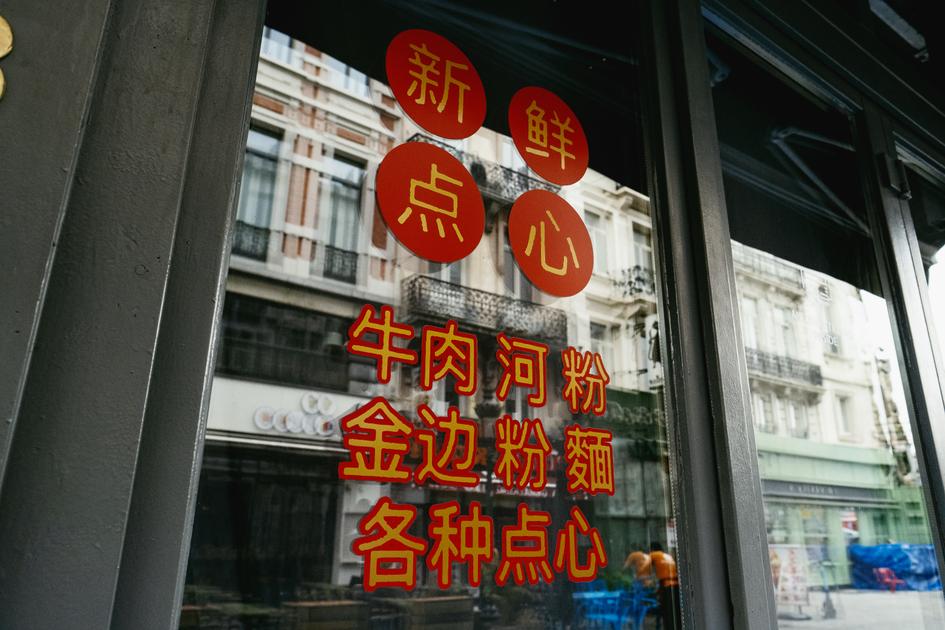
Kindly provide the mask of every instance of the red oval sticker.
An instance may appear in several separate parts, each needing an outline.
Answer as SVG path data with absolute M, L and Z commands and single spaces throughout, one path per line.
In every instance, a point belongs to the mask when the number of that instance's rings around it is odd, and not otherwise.
M 545 179 L 555 184 L 566 185 L 579 181 L 586 171 L 589 163 L 589 150 L 587 140 L 578 118 L 567 104 L 554 93 L 540 87 L 525 87 L 516 92 L 510 103 L 508 115 L 510 132 L 516 147 L 528 166 Z
M 461 259 L 473 251 L 481 240 L 484 229 L 485 213 L 481 195 L 475 182 L 465 166 L 446 151 L 430 144 L 421 142 L 408 142 L 395 148 L 387 154 L 378 169 L 376 180 L 376 195 L 382 216 L 395 238 L 416 255 L 435 262 L 448 263 Z
M 537 288 L 551 295 L 566 297 L 579 293 L 588 283 L 592 273 L 594 256 L 591 240 L 584 222 L 572 206 L 560 196 L 550 192 L 536 189 L 524 193 L 516 200 L 511 209 L 508 228 L 510 245 L 516 261 L 525 275 Z

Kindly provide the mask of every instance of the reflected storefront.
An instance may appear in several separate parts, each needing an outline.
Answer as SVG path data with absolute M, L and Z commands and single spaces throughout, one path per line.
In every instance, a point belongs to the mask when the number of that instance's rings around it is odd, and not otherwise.
M 0 145 L 17 153 L 0 168 L 0 260 L 16 282 L 2 289 L 0 424 L 0 628 L 142 628 L 212 630 L 611 628 L 618 630 L 945 627 L 945 118 L 945 30 L 923 3 L 887 0 L 832 3 L 725 0 L 638 0 L 613 6 L 554 1 L 386 0 L 371 2 L 89 0 L 81 11 L 14 0 L 0 9 Z M 74 59 L 36 48 L 56 40 Z

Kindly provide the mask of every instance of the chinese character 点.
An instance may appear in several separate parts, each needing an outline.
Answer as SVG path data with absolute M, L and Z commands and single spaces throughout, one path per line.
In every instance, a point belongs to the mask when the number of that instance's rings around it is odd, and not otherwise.
M 430 182 L 410 178 L 410 189 L 409 204 L 397 219 L 399 224 L 403 224 L 414 214 L 414 207 L 418 208 L 418 215 L 422 231 L 427 233 L 430 229 L 427 211 L 433 214 L 437 235 L 441 238 L 446 238 L 446 232 L 444 218 L 449 221 L 453 232 L 460 243 L 464 242 L 464 236 L 455 220 L 458 213 L 458 197 L 455 192 L 439 187 L 441 181 L 459 188 L 463 186 L 463 182 L 439 172 L 437 164 L 431 163 Z M 449 201 L 445 204 L 434 203 L 418 199 L 417 194 L 418 189 L 428 191 L 433 195 L 438 195 Z

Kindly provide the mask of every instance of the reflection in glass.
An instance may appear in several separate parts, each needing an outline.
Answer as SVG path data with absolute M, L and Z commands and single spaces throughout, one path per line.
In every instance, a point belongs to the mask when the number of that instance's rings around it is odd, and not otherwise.
M 377 74 L 366 71 L 389 41 L 365 39 L 358 45 L 371 51 L 338 55 L 345 61 L 268 29 L 257 77 L 253 122 L 278 131 L 276 149 L 267 152 L 267 248 L 252 255 L 233 247 L 181 623 L 181 628 L 512 628 L 627 626 L 679 628 L 678 578 L 648 199 L 636 189 L 643 171 L 640 144 L 623 144 L 637 135 L 638 118 L 616 107 L 613 85 L 590 73 L 590 48 L 563 46 L 558 35 L 528 28 L 540 41 L 520 47 L 521 30 L 501 35 L 507 23 L 497 19 L 488 41 L 465 35 L 488 92 L 527 79 L 512 76 L 507 60 L 494 52 L 514 41 L 518 50 L 554 51 L 555 59 L 528 65 L 570 90 L 568 99 L 578 112 L 607 112 L 607 136 L 594 124 L 603 117 L 587 115 L 593 167 L 579 183 L 562 189 L 532 175 L 507 135 L 488 123 L 474 137 L 446 142 L 426 134 L 403 115 Z M 449 588 L 439 588 L 438 575 L 419 560 L 415 590 L 363 588 L 363 559 L 353 549 L 360 521 L 386 499 L 418 508 L 410 535 L 429 540 L 430 506 L 456 500 L 465 514 L 474 500 L 494 520 L 493 548 L 500 548 L 502 528 L 515 524 L 520 503 L 552 514 L 548 534 L 553 549 L 556 535 L 576 505 L 599 532 L 608 562 L 589 583 L 573 582 L 557 573 L 550 584 L 498 586 L 498 558 L 485 566 L 482 586 L 470 586 L 463 564 L 454 564 Z M 487 210 L 487 228 L 479 247 L 469 256 L 448 266 L 419 260 L 394 241 L 375 208 L 374 173 L 387 152 L 404 142 L 429 142 L 446 149 L 471 171 Z M 348 457 L 338 420 L 380 395 L 418 424 L 418 407 L 426 404 L 436 415 L 457 406 L 479 429 L 475 471 L 481 482 L 470 488 L 370 483 L 338 479 L 338 464 Z M 547 189 L 563 196 L 583 215 L 592 231 L 598 261 L 589 288 L 573 298 L 554 299 L 536 290 L 520 271 L 508 245 L 508 212 L 516 197 L 530 189 Z M 365 303 L 394 305 L 396 321 L 408 323 L 417 330 L 455 320 L 479 345 L 479 393 L 469 397 L 454 392 L 452 376 L 421 390 L 419 368 L 401 364 L 388 385 L 379 384 L 373 364 L 344 350 L 350 327 Z M 547 457 L 548 485 L 541 489 L 507 490 L 492 472 L 498 456 L 494 424 L 505 413 L 516 419 L 541 417 L 552 453 Z M 576 425 L 613 431 L 614 495 L 569 493 L 565 474 L 565 426 Z M 546 405 L 537 409 L 528 400 L 528 389 L 514 388 L 503 402 L 495 396 L 500 371 L 496 356 L 499 332 L 548 345 Z M 562 352 L 568 346 L 602 354 L 610 379 L 604 416 L 570 412 L 563 398 Z M 593 52 L 593 65 L 625 85 L 634 65 L 620 55 L 608 66 Z M 247 169 L 242 190 L 254 192 L 257 170 Z M 326 32 L 336 49 L 351 37 Z M 248 165 L 260 139 L 253 133 L 247 148 Z M 508 104 L 489 92 L 491 111 Z M 416 449 L 405 457 L 411 469 L 420 463 Z
M 933 334 L 945 360 L 945 172 L 905 152 L 899 158 L 905 165 L 910 196 L 908 206 L 916 233 L 923 265 L 926 269 L 932 315 L 932 324 Z
M 765 513 L 771 571 L 780 628 L 941 628 L 945 623 L 940 576 L 931 537 L 910 414 L 886 302 L 882 297 L 848 119 L 809 99 L 709 31 L 707 41 L 716 63 L 724 64 L 728 71 L 713 87 L 717 116 L 735 275 Z

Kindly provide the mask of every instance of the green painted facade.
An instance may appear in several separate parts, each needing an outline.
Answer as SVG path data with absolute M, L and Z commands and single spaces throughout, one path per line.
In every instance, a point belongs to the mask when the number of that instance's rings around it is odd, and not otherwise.
M 928 544 L 931 540 L 920 487 L 903 485 L 897 480 L 894 456 L 888 449 L 839 444 L 827 444 L 801 439 L 755 432 L 761 478 L 765 486 L 765 503 L 769 542 L 773 544 L 800 544 L 807 545 L 812 561 L 807 573 L 812 587 L 821 585 L 825 581 L 832 586 L 849 584 L 851 579 L 846 547 L 851 543 L 870 545 L 893 542 Z M 775 484 L 780 491 L 770 490 Z M 824 559 L 823 567 L 816 562 Z

